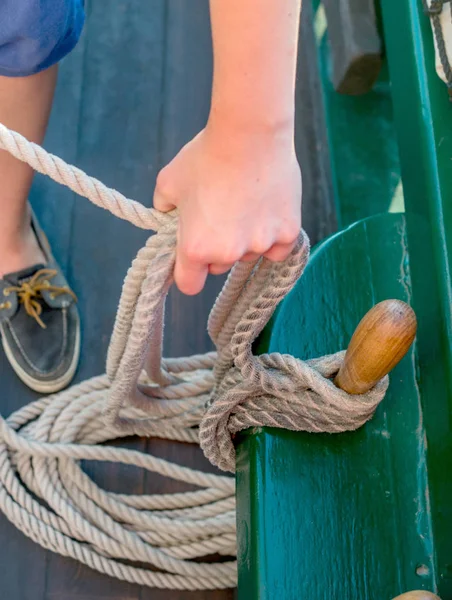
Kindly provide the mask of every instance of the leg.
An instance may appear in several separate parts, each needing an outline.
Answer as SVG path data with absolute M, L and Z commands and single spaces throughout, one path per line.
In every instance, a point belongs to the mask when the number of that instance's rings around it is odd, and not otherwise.
M 12 157 L 6 152 L 0 150 L 0 277 L 9 272 L 15 271 L 40 262 L 44 262 L 44 257 L 30 226 L 30 219 L 27 202 L 33 175 L 32 168 Z M 51 108 L 58 68 L 54 66 L 44 71 L 27 77 L 10 78 L 0 76 L 0 122 L 22 134 L 30 140 L 40 144 L 43 140 Z
M 0 338 L 7 359 L 18 376 L 27 385 L 40 393 L 53 393 L 63 388 L 71 381 L 77 366 L 80 348 L 80 325 L 75 299 L 36 219 L 32 220 L 27 201 L 33 176 L 32 169 L 0 150 Z M 79 39 L 84 19 L 83 0 L 0 0 L 0 122 L 35 142 L 42 143 L 50 113 L 56 80 L 58 62 L 71 51 Z

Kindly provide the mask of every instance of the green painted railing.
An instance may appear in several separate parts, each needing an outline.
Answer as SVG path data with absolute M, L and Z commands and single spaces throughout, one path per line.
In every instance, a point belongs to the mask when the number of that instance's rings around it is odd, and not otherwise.
M 428 17 L 423 12 L 421 0 L 382 0 L 379 12 L 386 56 L 379 81 L 369 94 L 353 98 L 340 96 L 333 90 L 328 78 L 329 50 L 322 6 L 315 2 L 315 25 L 319 46 L 319 65 L 322 75 L 338 220 L 345 229 L 321 244 L 314 252 L 304 276 L 283 304 L 262 339 L 258 350 L 287 352 L 304 359 L 345 348 L 359 320 L 378 300 L 398 298 L 414 306 L 419 326 L 416 346 L 392 373 L 389 392 L 372 421 L 355 433 L 336 435 L 314 435 L 266 429 L 243 432 L 238 441 L 237 482 L 239 574 L 239 599 L 389 600 L 409 590 L 432 590 L 444 600 L 452 597 L 452 328 L 450 271 L 452 224 L 452 109 L 445 86 L 435 73 L 433 39 Z

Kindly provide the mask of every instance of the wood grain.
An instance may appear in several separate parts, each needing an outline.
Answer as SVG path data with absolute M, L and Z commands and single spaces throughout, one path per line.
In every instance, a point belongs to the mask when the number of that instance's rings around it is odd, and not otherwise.
M 362 394 L 371 389 L 376 383 L 393 369 L 407 353 L 415 338 L 417 326 L 416 317 L 411 307 L 407 304 L 399 300 L 387 300 L 379 303 L 370 310 L 360 322 L 353 335 L 347 350 L 344 362 L 333 383 L 350 394 Z

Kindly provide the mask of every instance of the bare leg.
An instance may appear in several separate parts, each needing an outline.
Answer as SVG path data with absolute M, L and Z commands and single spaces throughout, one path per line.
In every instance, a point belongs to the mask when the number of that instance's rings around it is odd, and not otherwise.
M 16 271 L 44 260 L 40 249 L 30 226 L 30 218 L 27 202 L 33 176 L 32 168 L 12 157 L 5 151 L 0 151 L 0 277 L 9 272 Z M 43 140 L 51 109 L 57 74 L 56 66 L 38 74 L 22 78 L 0 77 L 0 122 L 23 135 L 30 140 L 40 144 Z

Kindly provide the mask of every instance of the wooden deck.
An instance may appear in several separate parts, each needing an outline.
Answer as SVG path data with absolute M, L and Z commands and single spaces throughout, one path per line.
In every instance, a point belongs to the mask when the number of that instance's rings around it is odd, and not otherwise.
M 58 91 L 46 144 L 47 148 L 130 197 L 150 206 L 157 172 L 205 123 L 209 107 L 212 61 L 207 0 L 91 0 L 87 6 L 88 19 L 83 38 L 76 50 L 61 66 Z M 146 238 L 146 233 L 112 216 L 46 179 L 37 176 L 32 195 L 32 201 L 57 256 L 78 296 L 83 323 L 82 358 L 76 381 L 102 373 L 122 281 L 131 260 Z M 0 563 L 0 597 L 11 600 L 93 600 L 226 599 L 234 597 L 234 591 L 185 593 L 144 589 L 105 577 L 75 562 L 47 552 L 26 538 L 0 515 L 1 558 Z M 299 70 L 297 146 L 304 170 L 304 223 L 313 241 L 334 229 L 322 108 L 308 4 L 306 3 L 302 35 L 303 49 Z M 186 298 L 173 289 L 168 303 L 165 354 L 170 356 L 185 355 L 210 349 L 205 326 L 208 313 L 222 282 L 222 278 L 211 278 L 202 294 L 195 298 Z M 134 493 L 174 491 L 176 486 L 123 467 L 89 464 L 86 470 L 108 489 Z M 24 387 L 11 372 L 4 356 L 0 353 L 1 411 L 4 416 L 35 398 L 34 394 Z M 197 448 L 151 440 L 134 440 L 134 447 L 181 459 L 187 465 L 207 464 Z

